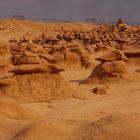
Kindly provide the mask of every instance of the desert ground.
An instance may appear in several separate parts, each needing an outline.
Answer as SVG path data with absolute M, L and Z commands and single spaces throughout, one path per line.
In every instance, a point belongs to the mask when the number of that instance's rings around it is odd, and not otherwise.
M 121 19 L 113 24 L 74 23 L 55 22 L 57 23 L 24 20 L 4 19 L 0 21 L 0 140 L 140 140 L 140 26 L 128 25 Z

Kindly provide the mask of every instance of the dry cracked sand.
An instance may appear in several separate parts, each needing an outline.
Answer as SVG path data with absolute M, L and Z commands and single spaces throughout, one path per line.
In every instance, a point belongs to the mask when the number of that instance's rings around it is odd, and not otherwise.
M 132 26 L 125 24 L 121 19 L 115 24 L 103 24 L 99 25 L 86 23 L 50 23 L 36 22 L 24 20 L 5 19 L 0 21 L 0 140 L 140 140 L 140 26 Z

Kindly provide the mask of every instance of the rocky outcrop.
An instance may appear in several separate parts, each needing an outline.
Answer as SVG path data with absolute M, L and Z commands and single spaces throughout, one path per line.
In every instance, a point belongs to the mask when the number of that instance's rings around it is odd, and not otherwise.
M 45 101 L 58 99 L 71 98 L 75 97 L 76 98 L 80 98 L 80 96 L 63 78 L 60 73 L 61 72 L 65 70 L 65 69 L 58 65 L 50 63 L 48 60 L 48 56 L 44 54 L 40 51 L 37 51 L 35 47 L 34 48 L 36 51 L 33 51 L 29 46 L 24 44 L 23 47 L 21 44 L 16 46 L 9 46 L 10 50 L 5 52 L 5 48 L 1 49 L 0 52 L 2 54 L 0 58 L 0 96 L 5 97 L 11 97 L 19 100 L 23 102 L 34 101 Z M 54 57 L 56 60 L 60 61 L 59 59 Z M 56 50 L 55 54 L 58 54 L 59 51 L 57 52 Z M 59 53 L 60 56 L 62 54 L 60 53 Z M 64 57 L 62 60 L 64 61 Z
M 85 80 L 85 83 L 90 83 L 88 84 L 95 83 L 100 83 L 100 84 L 104 83 L 108 83 L 114 81 L 126 80 L 126 81 L 131 79 L 131 74 L 128 70 L 126 66 L 126 64 L 124 60 L 126 60 L 126 59 L 125 55 L 121 52 L 118 52 L 114 51 L 109 54 L 99 58 L 97 60 L 101 61 L 101 64 L 97 65 L 93 70 L 91 74 L 88 78 L 89 79 Z M 118 54 L 116 55 L 111 55 L 113 54 Z
M 124 62 L 120 61 L 116 61 L 112 62 L 106 62 L 102 64 L 96 66 L 93 71 L 92 73 L 86 81 L 86 83 L 98 83 L 103 84 L 101 83 L 106 83 L 114 81 L 119 81 L 121 79 L 126 79 L 127 81 L 127 77 L 129 80 L 129 73 Z
M 139 44 L 140 28 L 137 26 L 132 26 L 128 25 L 121 19 L 115 24 L 102 24 L 97 26 L 93 26 L 93 28 L 87 30 L 85 29 L 82 30 L 73 28 L 63 28 L 47 30 L 39 30 L 36 34 L 32 32 L 28 33 L 25 33 L 25 35 L 16 39 L 10 40 L 9 41 L 11 45 L 13 45 L 11 48 L 12 52 L 17 55 L 18 54 L 23 52 L 24 51 L 29 51 L 38 56 L 45 61 L 54 64 L 60 64 L 64 66 L 69 68 L 71 67 L 80 68 L 85 67 L 83 68 L 93 67 L 94 63 L 93 57 L 95 52 L 110 50 L 114 49 L 121 50 L 126 50 L 130 48 L 135 45 L 135 46 Z M 74 59 L 78 59 L 73 64 L 73 59 L 68 59 L 71 57 L 70 54 L 73 55 Z M 118 55 L 116 54 L 112 54 L 111 58 L 112 60 L 113 56 Z M 118 53 L 119 56 L 119 52 L 112 52 L 114 53 Z

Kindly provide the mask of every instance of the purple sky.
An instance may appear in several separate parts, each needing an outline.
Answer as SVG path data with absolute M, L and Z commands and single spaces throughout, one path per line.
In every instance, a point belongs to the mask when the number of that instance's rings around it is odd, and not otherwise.
M 121 17 L 126 19 L 127 21 L 136 22 L 140 22 L 140 0 L 0 0 L 0 18 L 4 18 L 11 17 L 16 14 L 20 14 L 25 16 L 29 18 L 41 19 L 44 18 L 50 18 L 65 19 L 69 20 L 73 19 L 75 20 L 79 19 L 92 18 L 102 19 L 111 20 L 117 19 Z

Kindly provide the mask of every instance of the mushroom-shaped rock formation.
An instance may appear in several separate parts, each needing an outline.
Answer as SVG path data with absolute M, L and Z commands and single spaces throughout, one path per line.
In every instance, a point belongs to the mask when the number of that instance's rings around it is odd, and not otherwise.
M 98 83 L 102 84 L 111 82 L 116 81 L 118 81 L 122 79 L 125 80 L 129 80 L 130 73 L 129 72 L 127 69 L 126 64 L 125 66 L 125 62 L 121 61 L 115 61 L 113 62 L 106 62 L 102 64 L 96 66 L 93 71 L 91 75 L 89 76 L 87 80 L 85 80 L 85 83 L 90 84 L 94 83 Z
M 116 51 L 112 51 L 114 52 L 110 53 L 111 55 L 112 56 L 108 55 L 101 57 L 98 59 L 96 59 L 101 61 L 101 64 L 97 65 L 93 70 L 91 74 L 88 78 L 88 79 L 85 80 L 85 83 L 108 83 L 114 81 L 126 80 L 130 80 L 131 78 L 131 74 L 127 68 L 127 67 L 124 61 L 122 60 L 126 60 L 126 58 L 124 54 L 119 51 L 119 53 Z
M 11 97 L 23 102 L 34 101 L 45 101 L 59 99 L 71 98 L 75 97 L 76 98 L 80 97 L 80 96 L 63 78 L 60 73 L 61 72 L 65 70 L 59 66 L 47 63 L 48 62 L 40 61 L 40 58 L 31 52 L 27 51 L 23 51 L 21 55 L 19 53 L 18 55 L 16 63 L 13 63 L 13 59 L 10 58 L 12 57 L 1 57 L 0 60 L 0 96 L 5 97 Z
M 48 50 L 44 52 L 38 50 L 44 49 L 42 46 L 34 44 L 30 45 L 25 43 L 15 43 L 15 47 L 14 44 L 10 44 L 9 49 L 6 48 L 8 47 L 0 47 L 0 55 L 1 53 L 0 62 L 0 96 L 3 97 L 11 97 L 18 100 L 23 102 L 34 101 L 45 101 L 58 99 L 73 98 L 83 98 L 84 96 L 80 94 L 79 95 L 75 89 L 74 89 L 65 81 L 60 72 L 64 71 L 64 68 L 59 65 L 55 65 L 58 63 L 56 62 L 52 63 L 48 61 L 48 55 L 54 57 L 51 59 L 57 59 L 55 55 L 61 56 L 63 48 L 62 49 L 56 46 L 50 48 L 51 50 L 49 53 L 49 48 L 45 48 Z M 64 55 L 63 57 L 63 64 L 64 62 Z M 38 51 L 36 51 L 37 47 Z M 63 55 L 65 52 L 64 50 Z

